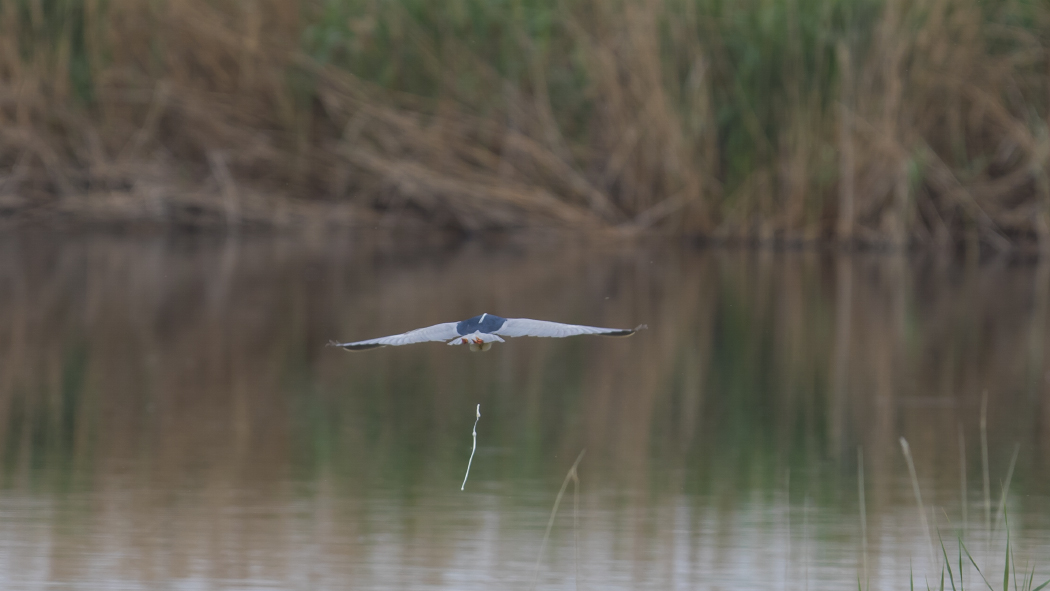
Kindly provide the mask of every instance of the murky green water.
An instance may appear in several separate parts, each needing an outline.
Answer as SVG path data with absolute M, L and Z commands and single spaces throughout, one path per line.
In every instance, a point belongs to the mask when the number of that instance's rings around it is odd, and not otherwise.
M 939 532 L 955 565 L 959 533 L 993 585 L 1001 585 L 1007 519 L 1018 569 L 1035 564 L 1037 584 L 1050 577 L 1050 296 L 1050 266 L 999 260 L 968 264 L 925 257 L 736 251 L 494 246 L 412 249 L 375 241 L 74 237 L 29 234 L 0 238 L 0 587 L 10 589 L 529 589 L 535 575 L 542 589 L 587 589 L 855 589 L 859 577 L 875 589 L 906 589 L 913 569 L 918 587 L 939 585 Z M 630 338 L 517 339 L 478 354 L 439 343 L 352 353 L 324 347 L 329 339 L 359 340 L 484 313 L 610 326 L 648 324 L 649 330 Z M 574 459 L 583 450 L 577 497 L 570 482 L 545 550 L 539 552 L 556 495 Z M 903 435 L 913 452 L 928 525 L 923 527 L 900 443 Z M 481 404 L 477 450 L 465 491 L 461 492 L 477 404 Z M 975 570 L 966 567 L 966 588 L 984 588 Z M 987 394 L 985 449 L 981 427 L 983 392 Z M 982 449 L 987 450 L 987 497 Z

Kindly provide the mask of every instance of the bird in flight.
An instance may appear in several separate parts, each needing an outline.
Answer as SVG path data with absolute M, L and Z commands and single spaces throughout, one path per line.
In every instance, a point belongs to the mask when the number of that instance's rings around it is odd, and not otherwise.
M 449 322 L 418 329 L 395 335 L 360 341 L 344 343 L 330 342 L 328 346 L 335 346 L 354 351 L 389 346 L 395 346 L 434 341 L 446 341 L 448 345 L 468 344 L 472 352 L 489 350 L 494 342 L 505 342 L 502 337 L 519 337 L 523 336 L 546 337 L 564 337 L 587 334 L 609 336 L 629 336 L 647 326 L 641 325 L 633 329 L 604 328 L 519 318 L 509 319 L 486 313 L 460 322 Z

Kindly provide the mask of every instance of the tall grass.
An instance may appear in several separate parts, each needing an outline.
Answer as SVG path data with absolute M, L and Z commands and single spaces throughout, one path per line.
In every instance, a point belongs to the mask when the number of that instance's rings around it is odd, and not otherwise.
M 271 221 L 290 206 L 317 202 L 400 218 L 407 215 L 466 230 L 542 225 L 584 229 L 663 230 L 727 239 L 794 240 L 832 239 L 945 245 L 965 241 L 1005 248 L 1013 241 L 1050 240 L 1047 26 L 1050 7 L 1018 0 L 860 0 L 754 0 L 726 3 L 710 0 L 534 0 L 510 2 L 455 1 L 217 0 L 7 0 L 0 12 L 0 210 L 63 211 L 167 220 L 184 217 Z

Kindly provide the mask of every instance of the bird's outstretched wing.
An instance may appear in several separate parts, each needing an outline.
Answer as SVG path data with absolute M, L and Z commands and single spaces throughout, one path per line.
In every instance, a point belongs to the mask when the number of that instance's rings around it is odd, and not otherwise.
M 510 337 L 532 336 L 537 337 L 564 337 L 589 334 L 608 336 L 628 336 L 645 327 L 645 324 L 634 329 L 627 329 L 605 328 L 580 325 L 566 324 L 554 322 L 519 318 L 517 319 L 507 319 L 503 326 L 496 330 L 495 334 Z
M 400 334 L 355 342 L 343 343 L 330 342 L 328 346 L 335 346 L 350 350 L 363 350 L 387 346 L 396 346 L 433 341 L 447 341 L 459 336 L 456 329 L 457 323 L 451 322 L 435 325 L 410 331 Z

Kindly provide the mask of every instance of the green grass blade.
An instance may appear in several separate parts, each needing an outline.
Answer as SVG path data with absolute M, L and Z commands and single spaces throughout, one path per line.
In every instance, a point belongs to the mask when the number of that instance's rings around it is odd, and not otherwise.
M 1014 574 L 1014 591 L 1018 591 L 1017 578 L 1016 557 L 1016 551 L 1012 551 L 1014 552 L 1009 553 L 1009 557 L 1012 570 Z M 1005 527 L 1006 526 L 1008 541 L 1009 542 L 1010 529 L 1009 526 L 1008 516 L 1004 510 Z
M 951 569 L 949 559 L 947 558 L 946 551 L 945 547 L 939 533 L 938 532 L 938 536 L 942 551 L 942 554 L 944 558 L 947 569 L 952 590 L 957 591 L 954 581 L 954 577 Z M 942 588 L 943 586 L 943 569 L 942 567 Z
M 960 546 L 967 556 L 971 563 L 977 571 L 981 577 L 990 591 L 994 591 L 987 579 L 983 574 L 971 555 L 965 546 L 960 537 L 959 542 Z
M 1005 560 L 1004 569 L 1003 587 L 1003 591 L 1009 591 L 1009 587 L 1010 559 L 1010 544 L 1009 529 L 1007 529 L 1007 539 Z
M 1050 580 L 1048 580 L 1042 584 L 1031 591 L 1040 591 L 1050 585 Z

